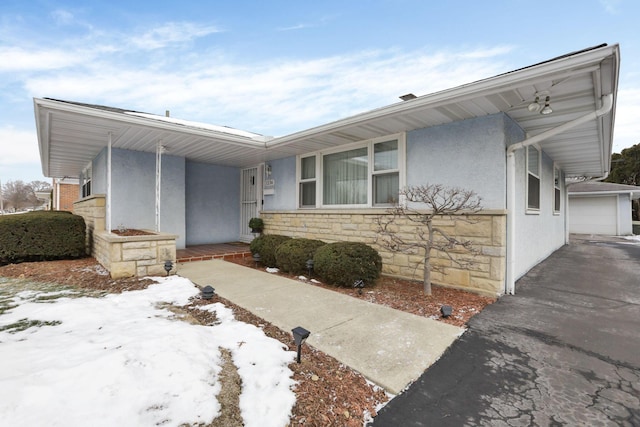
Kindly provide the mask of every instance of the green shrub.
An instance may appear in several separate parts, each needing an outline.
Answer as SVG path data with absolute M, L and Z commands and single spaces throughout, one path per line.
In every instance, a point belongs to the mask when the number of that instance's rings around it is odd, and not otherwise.
M 24 214 L 8 215 L 0 216 L 0 264 L 14 263 L 28 261 L 50 260 L 82 257 L 86 255 L 85 248 L 85 223 L 83 217 L 62 211 L 37 211 Z
M 250 229 L 260 232 L 264 229 L 264 223 L 262 219 L 257 217 L 254 217 L 249 220 L 248 225 Z
M 281 244 L 291 239 L 291 237 L 280 235 L 261 235 L 253 240 L 250 245 L 251 254 L 260 253 L 260 262 L 267 267 L 276 267 L 276 250 Z
M 373 283 L 380 275 L 382 267 L 382 261 L 380 256 L 377 251 L 364 243 L 352 242 L 337 242 L 322 246 L 316 252 L 314 258 L 314 270 L 319 277 L 326 283 L 339 286 L 350 287 L 357 280 L 363 280 L 366 285 Z
M 285 272 L 296 274 L 302 274 L 308 271 L 306 265 L 307 260 L 312 259 L 317 249 L 327 243 L 317 240 L 302 238 L 291 239 L 281 244 L 276 251 L 276 264 L 278 268 Z

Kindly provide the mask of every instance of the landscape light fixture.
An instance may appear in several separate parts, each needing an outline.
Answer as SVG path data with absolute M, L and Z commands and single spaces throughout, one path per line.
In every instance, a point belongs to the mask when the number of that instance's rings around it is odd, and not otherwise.
M 257 268 L 259 263 L 260 263 L 261 259 L 261 257 L 259 253 L 257 252 L 253 254 L 252 257 L 255 263 L 256 268 Z
M 294 341 L 297 347 L 297 363 L 300 363 L 301 357 L 301 347 L 309 336 L 311 332 L 299 326 L 292 329 L 292 333 L 294 338 Z
M 363 280 L 359 279 L 354 282 L 353 287 L 354 288 L 358 289 L 358 292 L 361 296 L 362 292 L 363 287 L 364 289 L 365 284 Z
M 167 277 L 170 273 L 170 272 L 173 268 L 173 262 L 170 260 L 166 260 L 164 264 L 164 268 L 167 273 Z
M 212 299 L 215 294 L 215 290 L 212 286 L 208 285 L 202 289 L 202 298 L 209 300 Z
M 314 266 L 314 262 L 313 259 L 308 259 L 306 262 L 306 267 L 308 271 L 308 274 L 311 278 L 312 271 Z
M 446 318 L 452 315 L 452 307 L 449 305 L 442 305 L 440 310 L 442 315 L 442 317 Z

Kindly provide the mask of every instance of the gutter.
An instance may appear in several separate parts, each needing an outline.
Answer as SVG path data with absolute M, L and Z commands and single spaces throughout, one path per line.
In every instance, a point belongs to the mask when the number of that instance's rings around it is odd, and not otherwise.
M 517 143 L 509 146 L 506 151 L 507 159 L 507 255 L 506 265 L 505 290 L 505 294 L 515 294 L 515 251 L 516 239 L 515 232 L 516 192 L 515 183 L 516 179 L 515 170 L 515 151 L 540 142 L 587 122 L 598 118 L 610 112 L 613 106 L 613 93 L 602 96 L 602 106 L 598 109 L 568 122 Z M 597 180 L 605 179 L 608 175 L 608 171 L 600 177 L 593 177 L 590 179 Z

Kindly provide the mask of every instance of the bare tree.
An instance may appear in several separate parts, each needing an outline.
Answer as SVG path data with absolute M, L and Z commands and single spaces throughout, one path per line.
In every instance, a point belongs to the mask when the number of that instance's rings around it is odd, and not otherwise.
M 33 181 L 28 184 L 31 188 L 33 192 L 42 192 L 51 190 L 51 185 L 49 182 L 37 180 Z
M 42 181 L 33 181 L 27 184 L 20 180 L 13 181 L 9 181 L 1 187 L 4 209 L 11 207 L 15 212 L 28 207 L 38 207 L 42 202 L 38 200 L 35 194 L 36 191 L 48 191 L 51 187 L 49 183 Z
M 15 211 L 19 210 L 29 205 L 29 196 L 31 193 L 31 189 L 21 179 L 16 181 L 9 181 L 4 184 L 3 193 L 5 208 L 10 207 Z
M 409 186 L 399 192 L 401 202 L 388 210 L 386 215 L 377 218 L 378 232 L 376 243 L 394 252 L 411 253 L 419 253 L 420 249 L 424 250 L 423 269 L 423 284 L 425 293 L 431 296 L 431 270 L 443 271 L 431 265 L 431 250 L 435 249 L 445 254 L 455 264 L 461 267 L 468 267 L 472 261 L 453 257 L 451 251 L 458 246 L 473 252 L 472 242 L 467 240 L 460 240 L 446 233 L 444 229 L 434 225 L 433 220 L 437 217 L 456 217 L 456 219 L 471 223 L 470 214 L 478 213 L 481 209 L 481 198 L 477 196 L 475 192 L 458 188 L 451 188 L 436 184 L 424 184 L 426 185 Z M 400 232 L 399 223 L 401 221 L 415 224 L 415 234 L 409 237 Z

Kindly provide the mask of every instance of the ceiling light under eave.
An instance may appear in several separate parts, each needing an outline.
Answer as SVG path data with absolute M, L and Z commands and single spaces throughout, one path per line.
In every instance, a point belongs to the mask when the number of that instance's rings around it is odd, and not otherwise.
M 541 106 L 539 102 L 539 96 L 536 96 L 535 101 L 528 105 L 528 111 L 533 113 L 538 112 L 541 108 Z
M 547 96 L 545 100 L 545 104 L 544 107 L 540 112 L 540 114 L 545 115 L 551 114 L 553 111 L 549 104 L 550 100 L 550 96 Z

